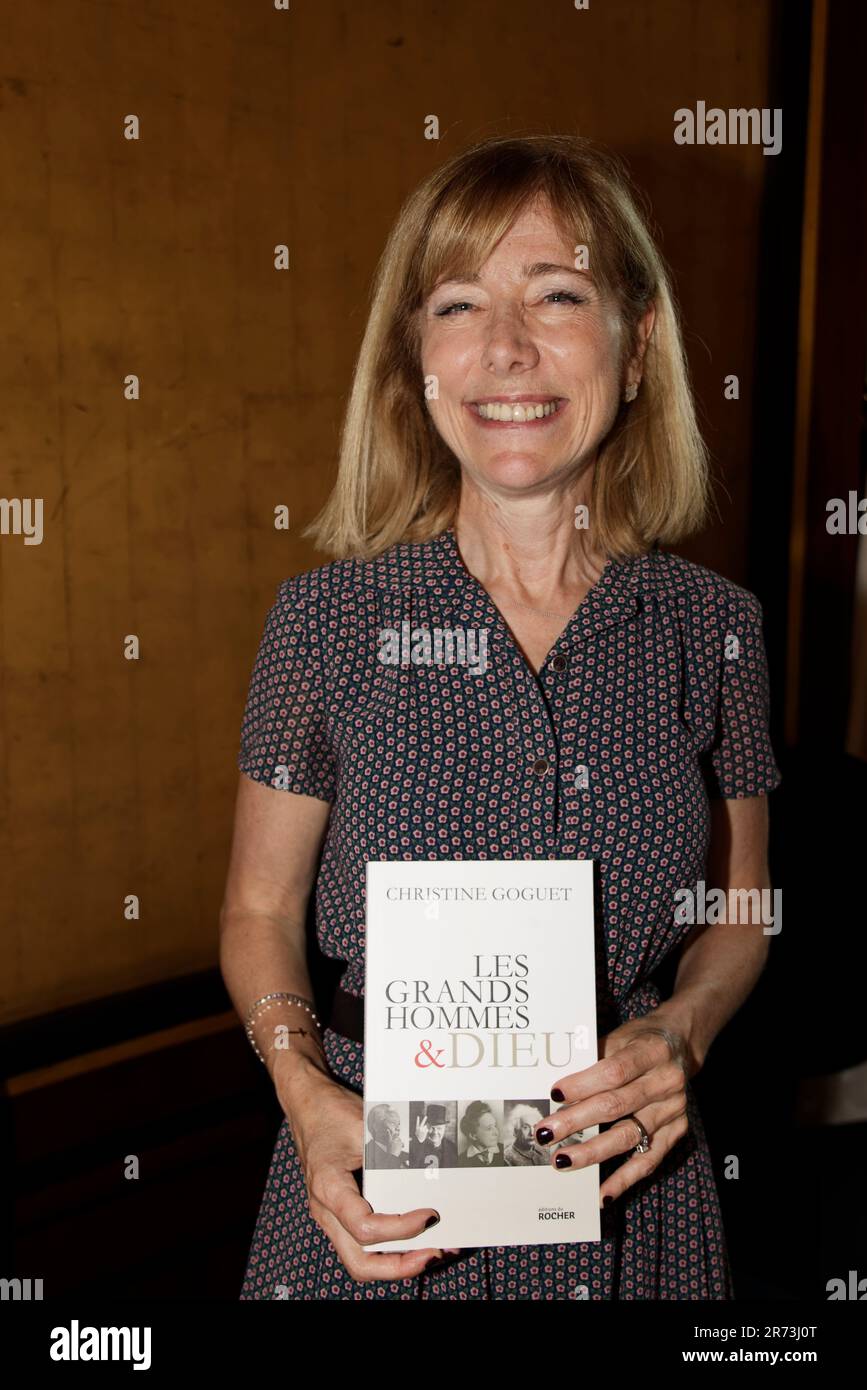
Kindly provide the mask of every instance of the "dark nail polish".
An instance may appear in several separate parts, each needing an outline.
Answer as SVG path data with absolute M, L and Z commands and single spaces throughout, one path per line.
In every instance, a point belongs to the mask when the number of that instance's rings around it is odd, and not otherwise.
M 542 1128 L 536 1131 L 536 1138 L 538 1143 L 544 1145 L 550 1143 L 554 1137 L 553 1131 L 548 1128 Z
M 435 1257 L 426 1264 L 424 1272 L 427 1273 L 437 1271 L 447 1263 L 443 1258 Z
M 603 1199 L 603 1207 L 607 1207 L 613 1202 L 613 1198 L 611 1194 L 606 1194 Z
M 572 1166 L 570 1158 L 565 1153 L 558 1153 L 555 1158 L 555 1166 L 561 1169 Z
M 437 1215 L 431 1215 L 425 1222 L 424 1229 L 428 1229 L 439 1222 L 441 1218 Z
M 551 1090 L 550 1094 L 552 1099 L 558 1102 L 562 1102 L 564 1100 L 564 1096 L 562 1092 L 559 1088 L 556 1087 Z

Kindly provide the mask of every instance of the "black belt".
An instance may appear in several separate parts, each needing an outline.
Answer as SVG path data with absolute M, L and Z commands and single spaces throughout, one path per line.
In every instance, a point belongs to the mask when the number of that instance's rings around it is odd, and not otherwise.
M 327 1026 L 341 1035 L 362 1045 L 364 1041 L 364 1001 L 363 997 L 353 995 L 338 987 L 335 994 Z

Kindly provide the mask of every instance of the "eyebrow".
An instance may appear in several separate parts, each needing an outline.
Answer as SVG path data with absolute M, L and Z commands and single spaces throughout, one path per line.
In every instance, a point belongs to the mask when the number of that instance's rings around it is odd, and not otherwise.
M 582 278 L 592 283 L 592 278 L 588 272 L 579 270 L 575 267 L 571 267 L 544 261 L 540 261 L 521 266 L 521 273 L 526 280 L 552 273 L 565 273 Z M 449 277 L 438 282 L 435 289 L 448 285 L 467 283 L 480 284 L 481 278 L 480 273 L 469 273 L 462 276 Z

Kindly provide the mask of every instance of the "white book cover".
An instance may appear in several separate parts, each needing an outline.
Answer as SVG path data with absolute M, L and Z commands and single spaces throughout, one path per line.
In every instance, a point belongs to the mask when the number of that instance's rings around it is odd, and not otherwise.
M 374 861 L 367 864 L 364 1038 L 364 1136 L 363 1195 L 375 1211 L 394 1214 L 432 1206 L 442 1219 L 430 1232 L 364 1247 L 372 1251 L 586 1242 L 600 1240 L 599 1164 L 576 1170 L 554 1169 L 552 1148 L 534 1144 L 535 1126 L 561 1106 L 550 1098 L 551 1086 L 597 1061 L 592 861 L 566 860 Z M 599 1133 L 593 1125 L 567 1143 L 581 1143 Z

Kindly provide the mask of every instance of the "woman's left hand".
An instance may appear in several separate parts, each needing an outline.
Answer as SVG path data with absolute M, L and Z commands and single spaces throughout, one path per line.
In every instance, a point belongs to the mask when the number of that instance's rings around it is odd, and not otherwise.
M 624 1117 L 636 1115 L 652 1141 L 646 1154 L 634 1153 L 611 1174 L 600 1187 L 600 1206 L 653 1172 L 668 1152 L 688 1131 L 686 1087 L 689 1067 L 689 1052 L 685 1036 L 666 1025 L 663 1005 L 644 1017 L 625 1023 L 600 1039 L 600 1060 L 585 1070 L 567 1075 L 551 1088 L 560 1090 L 564 1103 L 536 1127 L 536 1136 L 549 1131 L 548 1146 L 593 1125 L 609 1123 L 612 1127 L 585 1141 L 558 1147 L 555 1158 L 566 1155 L 571 1163 L 557 1165 L 565 1173 L 599 1163 L 618 1154 L 632 1152 L 642 1137 L 635 1122 Z

